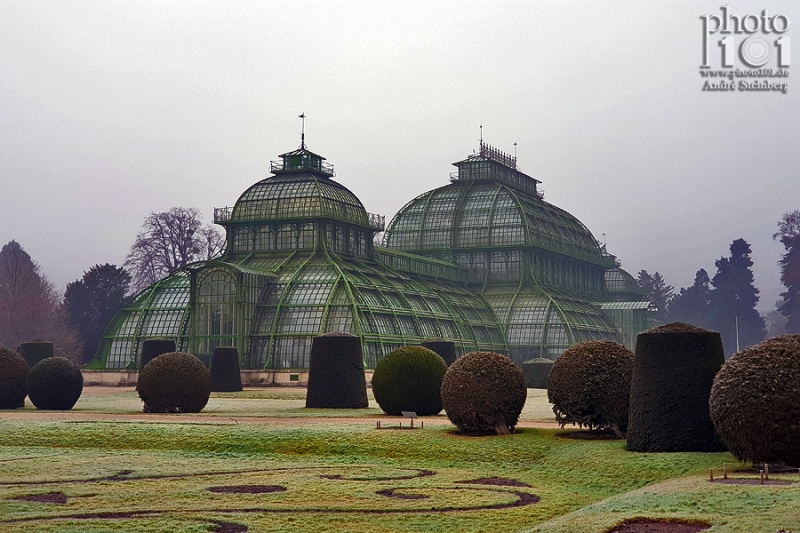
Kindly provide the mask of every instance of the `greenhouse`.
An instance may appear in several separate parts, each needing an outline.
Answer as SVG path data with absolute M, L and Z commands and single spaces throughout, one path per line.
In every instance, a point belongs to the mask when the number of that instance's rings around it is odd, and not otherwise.
M 450 184 L 422 194 L 403 207 L 385 231 L 382 247 L 373 245 L 375 235 L 384 230 L 384 218 L 367 212 L 360 200 L 336 180 L 332 165 L 302 144 L 299 149 L 282 155 L 271 166 L 272 175 L 245 190 L 233 207 L 215 209 L 213 220 L 227 230 L 227 249 L 221 258 L 187 265 L 136 295 L 108 326 L 92 368 L 137 368 L 143 340 L 156 337 L 173 338 L 178 347 L 208 362 L 215 346 L 237 346 L 243 369 L 307 369 L 313 336 L 336 330 L 361 336 L 366 366 L 371 368 L 390 350 L 432 338 L 453 340 L 459 354 L 479 349 L 504 353 L 519 363 L 535 357 L 555 358 L 573 343 L 598 338 L 630 343 L 630 334 L 645 329 L 648 305 L 638 288 L 614 285 L 616 277 L 629 278 L 575 217 L 544 201 L 538 181 L 516 170 L 516 160 L 481 142 L 479 152 L 458 163 Z

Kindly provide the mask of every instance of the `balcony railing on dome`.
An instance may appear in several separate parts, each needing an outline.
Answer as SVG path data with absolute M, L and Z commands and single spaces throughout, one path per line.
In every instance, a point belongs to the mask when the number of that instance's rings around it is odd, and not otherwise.
M 270 161 L 270 171 L 276 173 L 285 171 L 308 170 L 315 170 L 332 177 L 336 175 L 332 164 L 322 161 L 320 157 L 316 159 L 304 159 L 300 161 L 291 160 L 275 161 Z
M 227 207 L 214 208 L 214 223 L 220 223 L 229 222 L 231 219 L 233 207 L 229 207 L 225 206 Z
M 375 214 L 371 213 L 367 213 L 369 221 L 369 224 L 371 228 L 377 231 L 384 231 L 385 227 L 385 216 L 383 215 Z

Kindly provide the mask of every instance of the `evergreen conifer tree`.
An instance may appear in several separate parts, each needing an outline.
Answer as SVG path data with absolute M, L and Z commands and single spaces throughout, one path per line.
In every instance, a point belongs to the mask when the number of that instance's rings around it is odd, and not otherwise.
M 700 327 L 707 328 L 711 327 L 709 312 L 710 294 L 711 290 L 710 285 L 710 279 L 706 270 L 701 268 L 696 274 L 693 285 L 687 288 L 681 288 L 679 294 L 675 296 L 670 304 L 670 320 L 692 324 Z
M 130 274 L 123 269 L 110 264 L 96 265 L 84 274 L 82 278 L 67 285 L 64 297 L 64 304 L 68 323 L 76 329 L 83 344 L 82 360 L 87 363 L 95 353 L 106 326 L 124 304 L 131 279 Z
M 652 276 L 645 270 L 641 270 L 638 275 L 638 284 L 645 292 L 648 300 L 656 304 L 658 311 L 653 314 L 656 319 L 662 322 L 666 322 L 669 315 L 669 306 L 674 294 L 673 291 L 673 286 L 667 284 L 659 272 L 656 271 Z
M 753 286 L 754 277 L 751 268 L 753 263 L 750 258 L 751 250 L 750 245 L 743 239 L 735 239 L 730 246 L 731 257 L 722 257 L 714 263 L 718 271 L 711 281 L 713 288 L 710 293 L 710 304 L 711 326 L 721 334 L 727 357 L 737 352 L 737 321 L 738 323 L 738 342 L 740 350 L 753 345 L 763 340 L 766 335 L 765 321 L 755 308 L 759 298 L 759 290 Z
M 773 235 L 773 239 L 779 239 L 784 246 L 786 251 L 779 262 L 781 269 L 781 281 L 787 290 L 781 294 L 783 299 L 779 308 L 780 313 L 787 319 L 785 327 L 788 333 L 800 334 L 800 210 L 785 214 L 779 224 L 779 231 Z

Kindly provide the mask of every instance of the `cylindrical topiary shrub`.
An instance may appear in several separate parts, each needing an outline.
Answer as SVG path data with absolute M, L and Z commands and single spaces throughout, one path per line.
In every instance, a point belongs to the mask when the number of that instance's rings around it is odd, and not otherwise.
M 333 332 L 317 336 L 313 339 L 310 357 L 306 404 L 306 408 L 367 408 L 368 404 L 364 366 L 360 337 L 349 333 Z
M 508 434 L 513 432 L 525 403 L 527 394 L 523 373 L 511 359 L 503 355 L 490 352 L 472 352 L 457 359 L 448 369 L 443 379 L 441 390 L 442 404 L 450 421 L 464 434 Z
M 563 427 L 567 424 L 576 424 L 580 427 L 586 427 L 590 430 L 613 431 L 619 438 L 624 438 L 628 426 L 629 402 L 634 354 L 623 345 L 609 341 L 589 341 L 576 344 L 569 348 L 553 363 L 547 386 L 549 400 L 553 407 L 557 422 Z
M 51 357 L 42 360 L 31 367 L 26 380 L 26 388 L 28 396 L 37 409 L 46 410 L 71 410 L 80 397 L 83 389 L 83 377 L 79 367 L 67 359 L 59 357 Z
M 740 352 L 727 361 L 715 378 L 710 397 L 710 410 L 713 423 L 720 437 L 731 453 L 739 459 L 759 463 L 777 463 L 796 467 L 800 465 L 800 335 L 787 335 L 774 338 Z
M 456 342 L 438 339 L 427 339 L 422 342 L 421 346 L 433 351 L 443 359 L 448 367 L 455 361 L 457 357 L 455 343 Z
M 522 368 L 527 388 L 533 388 L 546 389 L 548 379 L 555 361 L 545 358 L 537 358 L 523 362 Z
M 232 346 L 219 346 L 214 348 L 210 371 L 212 392 L 237 392 L 243 390 L 240 370 L 239 357 L 237 348 Z
M 211 379 L 209 370 L 196 356 L 183 352 L 171 352 L 160 355 L 152 360 L 140 371 L 136 389 L 140 398 L 144 402 L 143 411 L 151 413 L 196 413 L 201 411 L 207 403 L 211 392 Z
M 32 367 L 40 361 L 54 356 L 54 350 L 53 343 L 42 341 L 30 341 L 21 344 L 18 351 L 21 356 L 26 360 L 30 367 Z
M 144 340 L 142 344 L 142 349 L 139 369 L 142 369 L 152 360 L 162 354 L 174 352 L 176 351 L 176 345 L 174 340 L 165 338 L 154 338 Z
M 26 382 L 30 367 L 23 357 L 17 352 L 0 347 L 0 409 L 13 409 L 24 406 L 24 400 L 26 396 Z
M 714 377 L 724 363 L 724 353 L 720 334 L 688 324 L 672 323 L 639 334 L 637 340 L 631 389 L 630 410 L 627 438 L 627 448 L 632 451 L 653 452 L 711 452 L 725 450 L 715 432 L 709 412 L 709 397 Z
M 394 350 L 381 359 L 376 366 L 372 379 L 372 388 L 375 399 L 383 411 L 390 415 L 399 416 L 402 411 L 412 411 L 421 416 L 438 414 L 442 409 L 442 404 L 440 391 L 443 378 L 448 368 L 443 358 L 432 350 L 419 346 L 408 346 Z

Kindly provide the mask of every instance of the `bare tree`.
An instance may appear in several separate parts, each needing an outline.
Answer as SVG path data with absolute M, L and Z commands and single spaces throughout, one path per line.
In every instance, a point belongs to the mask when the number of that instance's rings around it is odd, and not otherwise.
M 146 219 L 131 248 L 124 264 L 133 275 L 132 289 L 140 290 L 165 277 L 184 265 L 197 261 L 212 259 L 219 256 L 224 249 L 225 238 L 217 229 L 209 225 L 203 225 L 201 213 L 195 208 L 186 208 L 174 207 L 167 211 L 159 213 L 151 213 Z
M 42 340 L 54 343 L 55 354 L 69 359 L 78 360 L 81 352 L 81 344 L 75 331 L 66 324 L 64 312 L 59 295 L 50 281 L 40 273 L 40 268 L 16 241 L 11 240 L 0 251 L 0 346 L 14 350 L 22 343 L 34 340 Z

